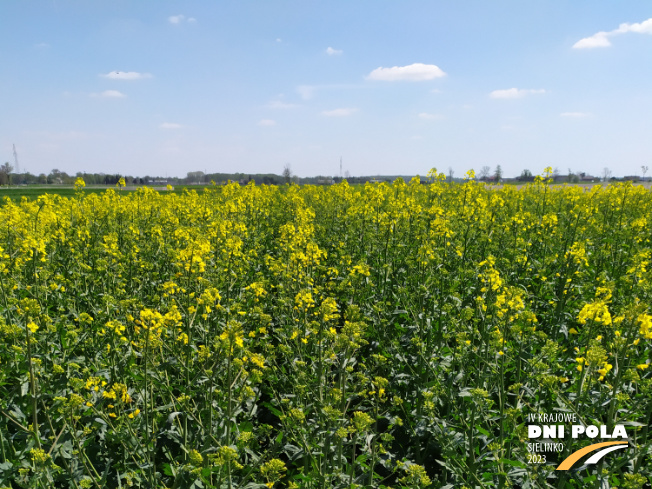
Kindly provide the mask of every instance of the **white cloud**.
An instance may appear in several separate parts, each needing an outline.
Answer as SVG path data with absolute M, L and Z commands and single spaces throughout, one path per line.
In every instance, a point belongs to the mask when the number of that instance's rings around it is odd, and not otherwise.
M 573 48 L 578 49 L 582 49 L 602 47 L 608 47 L 612 45 L 608 38 L 621 34 L 630 33 L 652 34 L 652 17 L 640 23 L 621 23 L 618 28 L 611 31 L 601 31 L 589 37 L 581 39 L 573 45 Z
M 582 39 L 574 44 L 573 48 L 577 49 L 581 49 L 601 47 L 607 47 L 612 45 L 608 38 L 609 33 L 603 32 L 598 32 L 592 36 Z
M 276 42 L 278 43 L 281 43 L 282 41 L 282 39 L 280 38 L 276 38 Z
M 438 94 L 443 92 L 439 89 L 435 88 L 430 90 L 430 93 L 433 93 Z
M 356 112 L 359 109 L 355 108 L 338 108 L 340 109 L 336 109 L 322 112 L 322 115 L 330 117 L 342 117 L 349 116 Z
M 446 73 L 437 66 L 420 63 L 415 63 L 407 66 L 386 68 L 380 67 L 374 70 L 366 77 L 368 80 L 391 81 L 425 81 L 446 76 Z
M 561 117 L 572 118 L 583 118 L 588 117 L 592 114 L 589 113 L 581 112 L 564 112 L 560 114 Z
M 624 33 L 628 32 L 641 33 L 652 34 L 652 17 L 643 22 L 639 23 L 630 24 L 626 23 L 622 23 L 616 31 L 618 33 Z
M 257 124 L 257 125 L 262 126 L 274 126 L 276 125 L 276 121 L 275 120 L 267 119 L 261 119 Z
M 273 109 L 289 109 L 298 107 L 298 105 L 297 104 L 287 103 L 279 100 L 275 100 L 268 103 L 266 107 Z
M 326 49 L 326 53 L 330 56 L 336 55 L 340 55 L 344 52 L 342 50 L 338 50 L 331 47 L 329 47 Z
M 187 19 L 188 24 L 189 23 L 194 23 L 198 21 L 193 17 L 191 17 Z
M 174 24 L 178 24 L 184 20 L 185 16 L 180 14 L 181 15 L 171 16 L 167 19 L 170 23 Z
M 94 93 L 90 95 L 94 97 L 109 98 L 124 98 L 127 96 L 126 95 L 116 90 L 106 90 L 98 94 Z
M 178 129 L 182 127 L 183 126 L 177 123 L 163 122 L 165 123 L 160 124 L 159 128 L 164 129 Z
M 106 74 L 99 75 L 105 78 L 116 80 L 135 80 L 149 78 L 153 77 L 150 73 L 129 72 L 125 72 L 113 71 Z
M 529 94 L 541 94 L 547 92 L 543 89 L 525 89 L 509 88 L 511 89 L 495 90 L 490 93 L 490 97 L 496 99 L 508 99 L 521 98 Z
M 423 112 L 418 114 L 418 117 L 425 120 L 438 120 L 443 119 L 443 116 L 439 114 L 435 114 Z
M 50 47 L 49 43 L 41 42 L 34 45 L 34 47 L 38 49 L 45 49 Z

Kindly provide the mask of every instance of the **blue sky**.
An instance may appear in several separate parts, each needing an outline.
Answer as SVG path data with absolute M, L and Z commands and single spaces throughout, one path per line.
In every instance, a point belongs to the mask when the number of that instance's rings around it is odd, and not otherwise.
M 299 1 L 33 0 L 2 0 L 0 10 L 0 161 L 13 162 L 12 144 L 16 145 L 22 170 L 39 173 L 52 170 L 183 176 L 189 171 L 260 173 L 281 173 L 287 163 L 298 176 L 338 175 L 340 158 L 350 175 L 389 174 L 425 174 L 432 167 L 461 176 L 467 169 L 501 165 L 505 176 L 517 176 L 524 168 L 538 174 L 547 166 L 599 175 L 606 166 L 617 176 L 641 174 L 641 165 L 652 165 L 652 5 L 649 1 L 575 0 L 560 1 L 412 0 Z

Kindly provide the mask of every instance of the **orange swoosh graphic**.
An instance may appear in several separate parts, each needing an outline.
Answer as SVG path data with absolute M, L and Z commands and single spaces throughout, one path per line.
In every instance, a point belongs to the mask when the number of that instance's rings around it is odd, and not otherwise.
M 583 448 L 573 453 L 566 458 L 555 470 L 569 470 L 574 464 L 577 461 L 585 455 L 600 448 L 615 445 L 621 445 L 628 444 L 628 442 L 603 442 L 601 443 L 593 444 Z

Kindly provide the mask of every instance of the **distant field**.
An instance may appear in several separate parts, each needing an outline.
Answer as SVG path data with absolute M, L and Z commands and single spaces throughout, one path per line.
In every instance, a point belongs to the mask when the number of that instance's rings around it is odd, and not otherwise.
M 75 191 L 73 186 L 53 185 L 39 185 L 35 186 L 22 186 L 0 187 L 0 204 L 3 202 L 5 197 L 18 201 L 23 197 L 27 197 L 30 201 L 41 195 L 48 194 L 59 195 L 63 197 L 71 197 L 75 195 Z M 194 190 L 202 194 L 204 188 L 210 187 L 209 183 L 204 185 L 182 185 L 174 186 L 172 193 L 178 194 L 182 194 L 185 189 Z M 118 191 L 115 186 L 107 185 L 98 185 L 96 186 L 88 186 L 81 191 L 85 194 L 100 193 L 104 192 L 108 189 L 112 189 Z M 516 182 L 509 182 L 509 183 L 498 185 L 487 184 L 490 188 L 501 189 L 506 186 L 515 187 L 519 190 L 527 185 L 526 183 Z M 566 184 L 553 185 L 552 187 L 569 186 L 575 186 L 589 189 L 597 185 L 605 186 L 603 182 L 588 183 Z M 165 186 L 147 186 L 161 193 L 166 194 L 169 192 Z M 642 186 L 647 189 L 652 188 L 652 182 L 632 182 L 636 186 Z M 132 192 L 143 186 L 129 186 L 122 189 L 121 192 Z M 354 188 L 363 185 L 361 184 L 352 185 Z
M 63 197 L 71 197 L 75 195 L 75 190 L 73 186 L 43 185 L 37 186 L 22 186 L 0 187 L 0 201 L 4 201 L 5 196 L 13 200 L 20 200 L 23 196 L 32 200 L 43 194 L 59 195 Z M 108 189 L 112 189 L 121 192 L 130 192 L 136 190 L 141 187 L 129 186 L 119 190 L 114 186 L 106 186 L 88 186 L 81 191 L 85 194 L 102 193 Z M 181 194 L 185 188 L 196 190 L 201 193 L 205 186 L 175 186 L 172 193 Z M 169 193 L 169 191 L 164 187 L 149 187 L 163 193 Z

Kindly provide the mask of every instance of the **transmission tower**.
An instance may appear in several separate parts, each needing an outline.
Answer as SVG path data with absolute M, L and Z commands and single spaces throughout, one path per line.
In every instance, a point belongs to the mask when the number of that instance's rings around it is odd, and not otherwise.
M 14 170 L 16 174 L 20 173 L 20 169 L 18 159 L 17 152 L 15 146 L 15 144 L 13 144 L 13 153 L 15 165 L 14 166 Z

